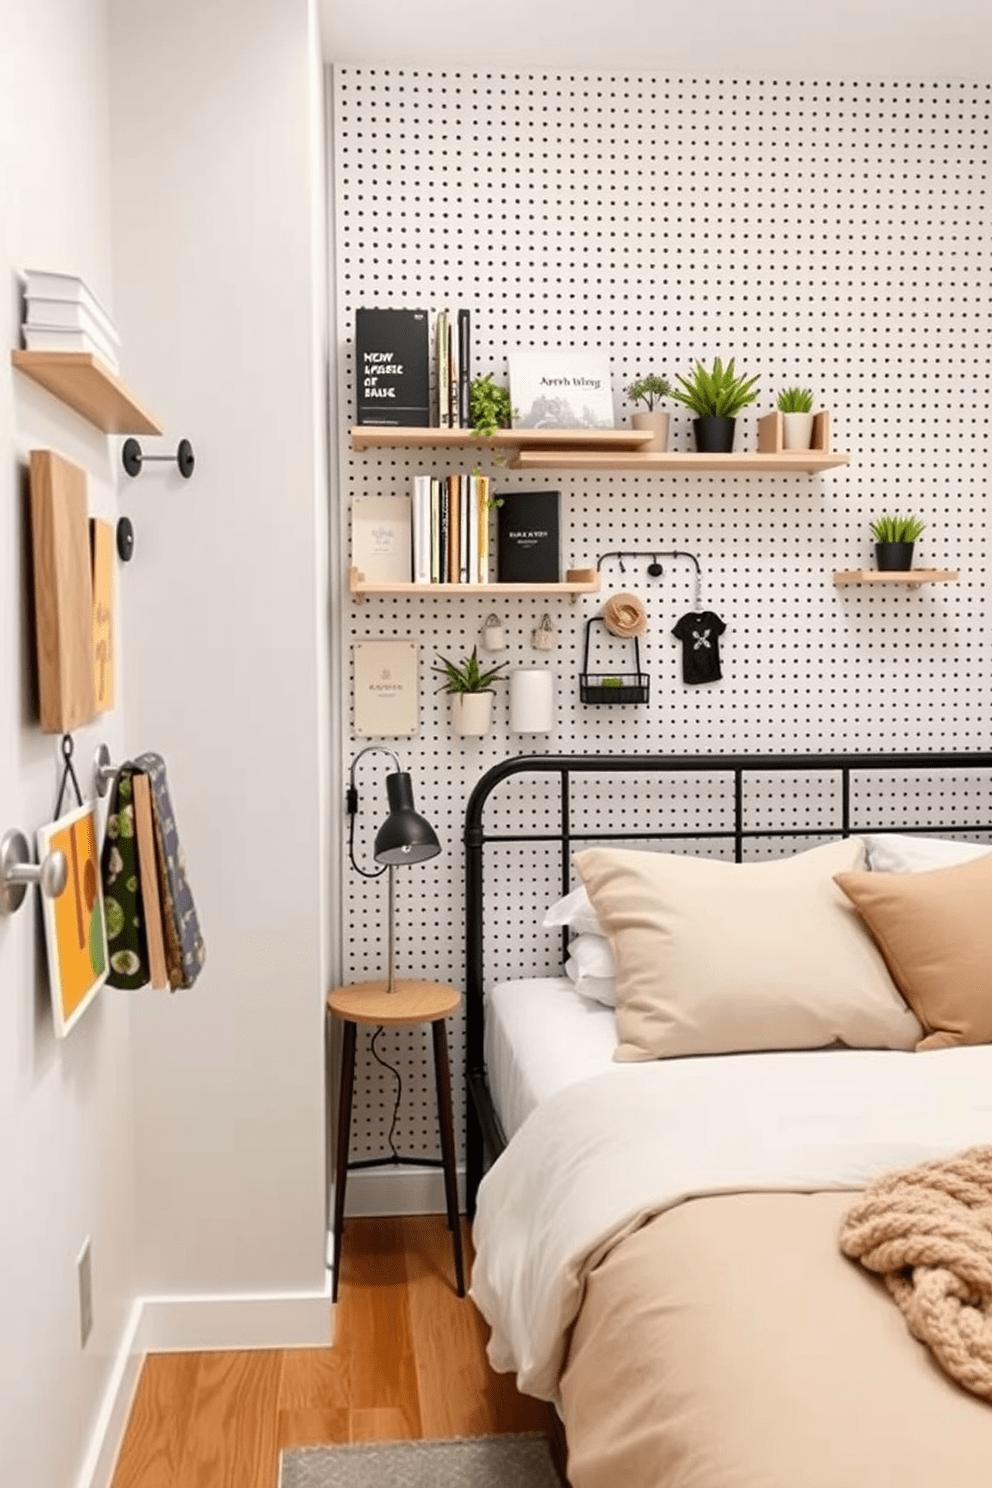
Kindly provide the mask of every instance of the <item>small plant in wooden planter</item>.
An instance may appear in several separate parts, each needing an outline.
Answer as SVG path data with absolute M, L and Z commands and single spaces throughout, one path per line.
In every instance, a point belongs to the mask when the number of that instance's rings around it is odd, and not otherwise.
M 902 572 L 911 570 L 915 543 L 925 527 L 925 522 L 914 516 L 894 516 L 884 515 L 869 524 L 875 539 L 876 562 L 878 570 L 888 572 Z
M 635 404 L 641 402 L 645 403 L 645 411 L 636 410 L 632 417 L 632 426 L 636 429 L 650 431 L 652 438 L 641 447 L 646 451 L 667 451 L 668 444 L 669 414 L 654 405 L 662 399 L 672 395 L 672 387 L 664 376 L 651 373 L 636 379 L 626 390 L 627 397 Z
M 689 377 L 676 374 L 681 387 L 672 391 L 671 396 L 689 407 L 696 416 L 693 422 L 697 453 L 728 453 L 733 451 L 736 418 L 743 408 L 754 402 L 758 395 L 757 376 L 749 378 L 735 374 L 735 363 L 732 357 L 725 366 L 718 356 L 709 370 L 699 361 Z
M 783 449 L 810 449 L 812 442 L 814 420 L 812 391 L 799 386 L 793 386 L 780 391 L 777 401 L 777 409 L 782 415 Z
M 504 661 L 491 666 L 481 666 L 475 645 L 470 655 L 461 662 L 454 662 L 440 655 L 432 670 L 444 679 L 437 692 L 447 692 L 452 698 L 452 725 L 457 736 L 479 736 L 488 732 L 492 720 L 493 682 L 506 680 L 500 675 L 508 663 Z

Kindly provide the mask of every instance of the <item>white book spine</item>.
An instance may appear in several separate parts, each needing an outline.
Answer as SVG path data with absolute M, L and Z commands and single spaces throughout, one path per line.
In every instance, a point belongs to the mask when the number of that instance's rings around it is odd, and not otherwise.
M 117 329 L 113 318 L 84 281 L 76 276 L 45 271 L 25 270 L 25 296 L 29 299 L 35 298 L 75 302 L 86 307 L 95 320 L 100 324 L 105 334 L 115 339 L 117 335 Z
M 32 297 L 28 296 L 25 302 L 24 326 L 84 330 L 112 345 L 119 346 L 120 338 L 114 326 L 110 322 L 96 317 L 86 305 L 77 301 Z
M 477 477 L 473 476 L 470 478 L 469 517 L 468 572 L 468 580 L 471 584 L 480 582 L 479 573 L 479 503 L 478 490 L 479 482 Z
M 413 578 L 415 583 L 429 584 L 431 580 L 431 478 L 426 475 L 413 476 Z
M 98 340 L 88 332 L 79 330 L 24 326 L 22 331 L 25 349 L 32 351 L 67 352 L 82 352 L 96 356 L 115 374 L 119 369 L 116 351 L 102 340 Z
M 475 477 L 465 476 L 461 481 L 459 578 L 460 582 L 467 583 L 471 580 L 470 561 L 470 510 L 472 502 L 471 495 Z

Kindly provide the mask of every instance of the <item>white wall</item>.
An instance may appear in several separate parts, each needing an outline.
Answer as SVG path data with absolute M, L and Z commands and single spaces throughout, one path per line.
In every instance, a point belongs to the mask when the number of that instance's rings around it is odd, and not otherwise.
M 379 0 L 374 6 L 321 0 L 326 54 L 330 61 L 476 70 L 627 71 L 714 78 L 740 76 L 825 77 L 987 78 L 990 16 L 985 0 L 948 0 L 939 7 L 922 0 L 834 0 L 828 9 L 796 6 L 791 0 L 713 0 L 706 6 L 659 4 L 657 0 L 629 0 L 621 7 L 596 0 L 506 0 L 491 9 L 452 4 L 450 0 Z
M 5 1482 L 64 1488 L 76 1479 L 125 1330 L 135 1292 L 130 1009 L 126 995 L 105 989 L 64 1042 L 54 1039 L 37 896 L 33 890 L 17 915 L 0 919 L 0 1309 L 4 1347 L 0 1359 L 0 1462 Z M 30 448 L 51 446 L 86 468 L 91 513 L 112 518 L 116 509 L 113 443 L 10 367 L 6 348 L 17 346 L 20 311 L 17 273 L 26 266 L 61 268 L 83 274 L 106 303 L 113 305 L 110 211 L 107 17 L 105 0 L 6 0 L 0 58 L 0 339 L 5 367 L 0 383 L 0 830 L 15 826 L 30 834 L 55 811 L 59 738 L 40 734 L 36 721 L 29 528 L 25 466 Z M 122 732 L 122 707 L 74 737 L 82 789 L 91 790 L 93 750 L 101 739 L 119 756 Z M 75 1261 L 85 1236 L 91 1236 L 96 1324 L 85 1351 L 79 1345 Z M 123 594 L 121 622 L 127 624 L 127 594 Z
M 207 969 L 190 994 L 133 996 L 105 989 L 64 1042 L 54 1040 L 37 896 L 0 924 L 0 1320 L 0 1459 L 4 1480 L 42 1488 L 105 1484 L 137 1368 L 136 1344 L 295 1341 L 330 1336 L 325 1284 L 323 996 L 328 982 L 328 651 L 326 582 L 325 305 L 322 74 L 315 9 L 305 0 L 162 7 L 91 0 L 7 0 L 0 51 L 0 317 L 4 347 L 18 345 L 20 270 L 29 265 L 80 272 L 115 313 L 124 338 L 123 377 L 166 426 L 168 441 L 145 440 L 149 453 L 193 439 L 198 470 L 188 486 L 167 466 L 151 466 L 134 486 L 119 472 L 119 447 L 11 368 L 0 380 L 0 607 L 0 825 L 33 831 L 54 812 L 59 741 L 37 729 L 26 458 L 31 447 L 55 447 L 88 471 L 90 513 L 115 519 L 120 503 L 136 520 L 137 557 L 117 572 L 121 654 L 117 710 L 74 735 L 82 789 L 91 793 L 93 749 L 105 740 L 115 760 L 146 746 L 164 753 L 208 949 Z M 75 1259 L 86 1236 L 92 1243 L 96 1324 L 85 1351 L 79 1344 Z
M 206 971 L 189 993 L 138 995 L 134 1006 L 139 1289 L 154 1294 L 319 1293 L 324 1286 L 325 1170 L 323 1003 L 326 987 L 326 483 L 323 449 L 323 204 L 319 71 L 313 19 L 307 0 L 181 0 L 172 4 L 115 0 L 111 7 L 114 222 L 117 300 L 129 329 L 128 374 L 166 423 L 165 451 L 187 436 L 195 446 L 196 471 L 187 484 L 167 465 L 149 469 L 121 496 L 136 525 L 136 555 L 124 579 L 129 601 L 124 663 L 130 683 L 127 749 L 155 748 L 165 757 L 207 951 Z

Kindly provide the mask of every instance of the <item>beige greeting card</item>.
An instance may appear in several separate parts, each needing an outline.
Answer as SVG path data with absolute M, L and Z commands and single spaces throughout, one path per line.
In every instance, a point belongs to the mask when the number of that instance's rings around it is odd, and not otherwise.
M 354 673 L 354 733 L 360 737 L 410 737 L 418 732 L 418 650 L 416 641 L 390 640 L 358 640 L 353 647 Z

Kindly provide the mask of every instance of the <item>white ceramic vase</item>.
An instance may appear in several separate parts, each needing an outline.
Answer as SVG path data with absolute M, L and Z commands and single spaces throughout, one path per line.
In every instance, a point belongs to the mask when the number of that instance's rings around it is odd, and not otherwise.
M 550 733 L 554 724 L 554 673 L 548 668 L 523 668 L 511 672 L 509 682 L 510 731 L 516 733 Z
M 659 410 L 636 412 L 632 415 L 632 428 L 643 431 L 651 430 L 652 436 L 650 441 L 639 447 L 643 452 L 665 452 L 668 448 L 669 426 L 669 413 Z
M 789 450 L 807 450 L 811 447 L 813 430 L 814 414 L 810 413 L 783 413 L 783 448 Z
M 487 734 L 492 724 L 493 693 L 489 691 L 474 693 L 460 693 L 451 695 L 451 716 L 453 732 L 458 737 L 481 736 Z

